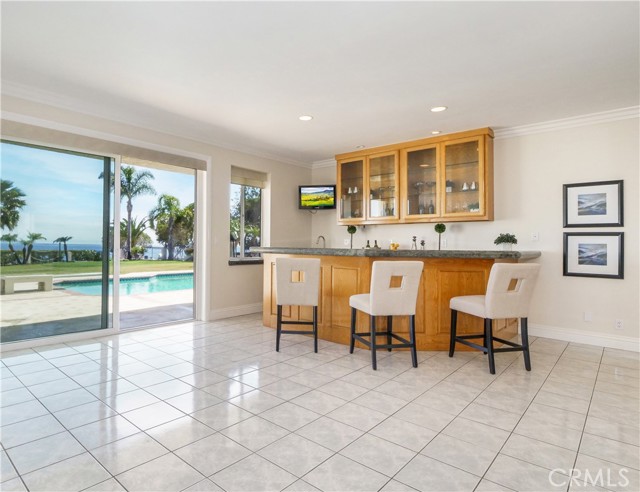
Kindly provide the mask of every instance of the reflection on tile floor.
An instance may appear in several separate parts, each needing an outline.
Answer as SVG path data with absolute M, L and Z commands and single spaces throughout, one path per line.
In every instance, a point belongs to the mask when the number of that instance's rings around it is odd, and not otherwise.
M 412 369 L 408 352 L 378 352 L 378 371 L 371 371 L 368 351 L 358 350 L 351 356 L 345 346 L 322 341 L 317 355 L 308 337 L 284 335 L 280 354 L 274 351 L 274 331 L 263 327 L 258 314 L 208 323 L 189 323 L 1 354 L 1 490 L 58 491 L 283 491 L 455 491 L 640 490 L 640 379 L 639 354 L 532 337 L 532 372 L 524 371 L 521 353 L 496 354 L 497 375 L 489 375 L 484 355 L 459 351 L 452 359 L 444 352 L 420 352 L 418 369 Z

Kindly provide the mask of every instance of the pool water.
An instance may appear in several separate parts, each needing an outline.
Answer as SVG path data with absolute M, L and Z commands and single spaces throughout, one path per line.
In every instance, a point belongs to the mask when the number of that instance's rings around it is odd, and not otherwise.
M 127 295 L 144 294 L 180 290 L 193 289 L 193 273 L 188 274 L 175 274 L 157 275 L 150 277 L 126 278 L 121 278 L 119 286 L 120 295 Z M 87 295 L 101 295 L 102 291 L 102 286 L 100 281 L 96 280 L 89 280 L 85 281 L 65 281 L 55 285 L 71 291 Z M 110 292 L 113 290 L 113 281 L 109 280 Z

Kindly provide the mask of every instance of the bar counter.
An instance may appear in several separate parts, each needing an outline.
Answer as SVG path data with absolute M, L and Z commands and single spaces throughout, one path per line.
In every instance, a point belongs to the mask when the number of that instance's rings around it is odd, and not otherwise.
M 372 264 L 376 260 L 403 260 L 416 259 L 424 262 L 424 269 L 418 296 L 416 316 L 416 341 L 419 350 L 448 350 L 450 317 L 449 301 L 453 296 L 484 294 L 491 266 L 496 262 L 518 262 L 534 260 L 542 254 L 538 251 L 415 250 L 312 248 L 263 247 L 252 249 L 262 253 L 264 261 L 263 298 L 263 322 L 265 326 L 276 328 L 275 261 L 277 257 L 312 257 L 321 259 L 321 278 L 319 306 L 319 338 L 343 344 L 349 344 L 350 318 L 349 296 L 369 292 Z M 458 334 L 478 333 L 482 331 L 482 320 L 460 313 L 458 319 Z M 311 320 L 312 311 L 311 307 L 283 306 L 283 320 Z M 516 320 L 498 320 L 494 322 L 494 336 L 508 339 L 517 334 Z M 408 336 L 408 319 L 399 316 L 394 322 L 394 332 Z M 358 316 L 358 331 L 368 331 L 367 316 L 361 313 Z M 378 319 L 379 327 L 384 328 L 386 319 Z

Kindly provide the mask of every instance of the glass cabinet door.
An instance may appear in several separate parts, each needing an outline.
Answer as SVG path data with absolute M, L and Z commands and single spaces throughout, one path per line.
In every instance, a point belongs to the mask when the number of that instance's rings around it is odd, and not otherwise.
M 407 149 L 405 158 L 406 168 L 402 170 L 405 177 L 407 199 L 405 215 L 410 216 L 430 216 L 439 214 L 438 191 L 437 183 L 438 179 L 437 166 L 437 156 L 436 145 L 408 150 Z
M 481 213 L 481 199 L 484 185 L 481 179 L 483 172 L 482 168 L 483 140 L 475 138 L 444 144 L 444 167 L 445 181 L 444 185 L 445 207 L 444 214 L 463 214 L 472 215 Z
M 371 219 L 396 219 L 399 213 L 398 208 L 398 167 L 397 152 L 382 154 L 369 157 L 368 192 L 369 190 L 368 217 Z
M 340 219 L 364 219 L 364 204 L 363 200 L 364 194 L 364 158 L 355 160 L 343 162 L 339 164 L 339 168 L 340 174 L 339 178 L 340 208 Z

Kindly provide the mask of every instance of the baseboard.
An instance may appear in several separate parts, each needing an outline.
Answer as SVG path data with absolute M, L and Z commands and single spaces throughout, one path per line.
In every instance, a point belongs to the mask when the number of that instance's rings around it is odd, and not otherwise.
M 257 313 L 262 312 L 262 303 L 256 303 L 252 304 L 249 304 L 218 309 L 214 309 L 209 312 L 209 321 L 211 321 L 233 317 L 244 315 Z
M 636 352 L 640 352 L 640 340 L 629 337 L 609 334 L 600 334 L 586 333 L 579 330 L 561 327 L 529 323 L 529 335 L 590 345 L 593 345 Z

